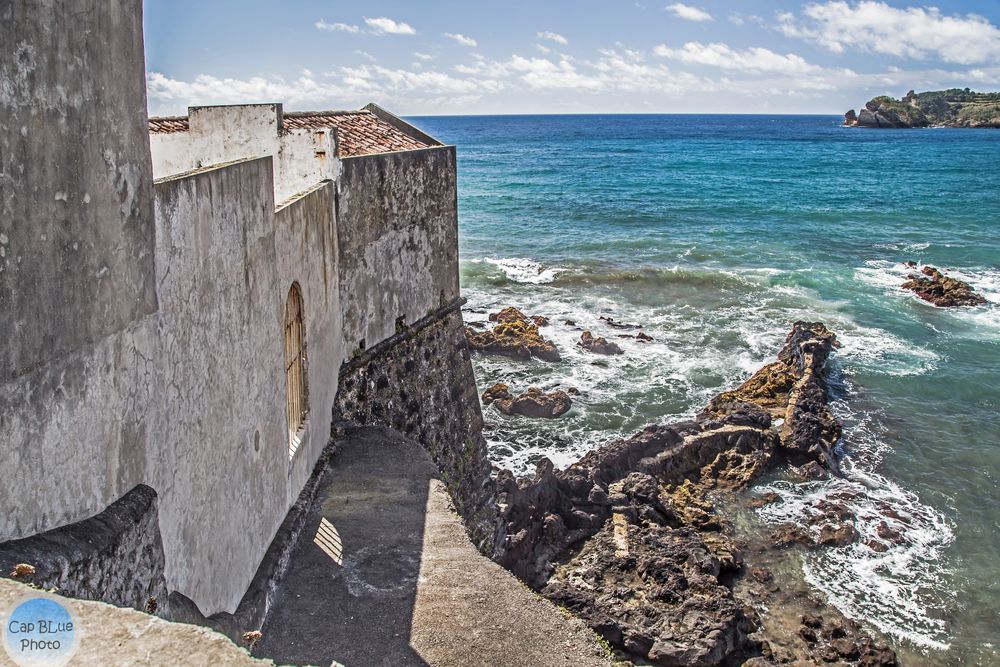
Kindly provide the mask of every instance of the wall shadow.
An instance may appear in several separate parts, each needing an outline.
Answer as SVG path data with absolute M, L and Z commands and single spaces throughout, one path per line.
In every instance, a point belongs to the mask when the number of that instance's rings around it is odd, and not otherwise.
M 409 644 L 423 549 L 425 518 L 430 480 L 437 477 L 437 470 L 421 447 L 387 428 L 350 429 L 338 447 L 285 574 L 263 628 L 263 638 L 253 651 L 255 656 L 269 658 L 280 664 L 360 667 L 428 665 Z

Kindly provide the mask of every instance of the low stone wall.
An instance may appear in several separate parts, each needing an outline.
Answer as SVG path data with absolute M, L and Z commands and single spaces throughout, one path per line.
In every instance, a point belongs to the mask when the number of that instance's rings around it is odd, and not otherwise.
M 158 526 L 157 493 L 147 485 L 139 485 L 94 517 L 29 537 L 0 544 L 0 574 L 7 576 L 19 562 L 34 566 L 35 574 L 18 578 L 46 589 L 56 588 L 61 594 L 88 600 L 100 600 L 120 606 L 152 611 L 161 616 L 170 616 L 164 572 L 164 553 Z
M 464 334 L 460 309 L 465 299 L 458 299 L 407 327 L 401 324 L 396 334 L 345 363 L 340 372 L 340 380 L 334 418 L 359 424 L 391 427 L 420 443 L 432 456 L 473 541 L 482 552 L 491 554 L 498 535 L 495 490 L 482 429 L 483 422 L 475 379 Z

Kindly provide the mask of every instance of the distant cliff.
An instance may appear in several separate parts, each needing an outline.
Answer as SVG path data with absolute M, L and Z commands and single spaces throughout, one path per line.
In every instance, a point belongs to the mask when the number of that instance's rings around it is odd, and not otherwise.
M 1000 93 L 978 93 L 966 88 L 926 92 L 918 94 L 911 90 L 900 100 L 887 96 L 874 97 L 858 114 L 852 109 L 845 114 L 845 125 L 851 127 L 892 128 L 933 127 L 1000 128 Z

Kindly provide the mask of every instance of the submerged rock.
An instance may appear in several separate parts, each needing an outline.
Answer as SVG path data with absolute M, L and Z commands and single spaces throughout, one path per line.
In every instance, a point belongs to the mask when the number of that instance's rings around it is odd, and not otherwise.
M 911 274 L 907 282 L 903 283 L 902 288 L 913 292 L 922 299 L 940 307 L 954 307 L 983 305 L 987 303 L 986 299 L 980 295 L 975 293 L 972 287 L 967 283 L 947 276 L 934 267 L 926 266 L 921 270 L 922 276 Z
M 584 331 L 581 336 L 581 339 L 578 345 L 589 351 L 599 354 L 610 355 L 619 355 L 624 353 L 621 347 L 615 343 L 607 341 L 604 337 L 594 337 L 590 331 Z
M 618 321 L 611 317 L 600 316 L 598 320 L 602 321 L 613 328 L 622 329 L 641 329 L 643 325 L 625 323 L 620 321 Z
M 555 345 L 540 335 L 539 327 L 549 323 L 546 318 L 538 316 L 530 318 L 516 308 L 509 307 L 489 316 L 489 320 L 497 323 L 490 331 L 476 331 L 469 327 L 465 327 L 465 333 L 470 349 L 481 353 L 501 355 L 524 360 L 534 357 L 547 361 L 560 361 L 561 357 Z
M 517 396 L 511 394 L 506 384 L 496 384 L 483 393 L 483 403 L 487 405 L 493 405 L 504 414 L 525 416 L 535 418 L 556 418 L 568 412 L 572 404 L 572 400 L 567 392 L 558 390 L 547 393 L 537 387 L 530 387 L 523 393 Z
M 857 541 L 859 536 L 858 532 L 852 524 L 845 522 L 837 524 L 826 524 L 821 527 L 818 542 L 820 545 L 842 547 Z

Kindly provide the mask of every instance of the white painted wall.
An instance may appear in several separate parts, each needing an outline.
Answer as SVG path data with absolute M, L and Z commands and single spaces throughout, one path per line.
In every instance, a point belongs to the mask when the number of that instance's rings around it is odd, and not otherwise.
M 159 515 L 168 586 L 193 600 L 204 615 L 235 611 L 276 531 L 301 490 L 329 437 L 342 348 L 337 254 L 333 213 L 333 183 L 324 183 L 274 210 L 271 158 L 243 161 L 155 183 L 156 263 L 159 307 L 148 352 L 154 389 L 142 421 L 147 434 L 146 480 L 160 494 Z M 284 312 L 288 291 L 294 281 L 301 286 L 305 315 L 310 415 L 298 449 L 290 461 L 288 451 L 284 345 Z
M 336 132 L 332 129 L 281 129 L 282 108 L 280 104 L 250 104 L 228 106 L 190 107 L 188 111 L 189 127 L 188 132 L 150 133 L 154 180 L 235 160 L 271 156 L 273 160 L 275 201 L 280 203 L 324 180 L 335 180 L 340 172 L 340 163 L 336 156 Z

